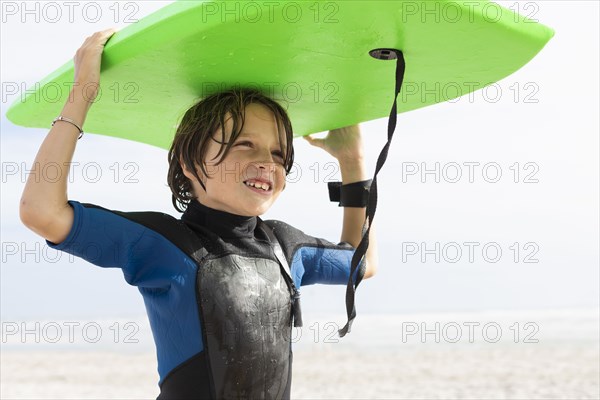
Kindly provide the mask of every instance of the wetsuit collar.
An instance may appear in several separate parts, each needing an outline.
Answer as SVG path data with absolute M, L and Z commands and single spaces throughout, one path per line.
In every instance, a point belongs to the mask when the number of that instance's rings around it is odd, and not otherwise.
M 221 237 L 253 237 L 257 222 L 257 217 L 252 217 L 242 216 L 211 208 L 204 205 L 196 200 L 192 200 L 189 204 L 181 219 L 190 225 L 206 229 L 216 234 Z

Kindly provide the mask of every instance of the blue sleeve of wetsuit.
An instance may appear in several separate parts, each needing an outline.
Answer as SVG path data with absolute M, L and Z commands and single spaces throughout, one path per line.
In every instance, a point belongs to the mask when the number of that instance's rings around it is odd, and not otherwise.
M 351 263 L 355 248 L 346 242 L 335 244 L 327 240 L 311 236 L 288 224 L 278 220 L 267 220 L 266 223 L 272 228 L 282 247 L 290 263 L 291 274 L 297 287 L 318 283 L 325 284 L 347 284 L 350 275 Z M 358 269 L 353 276 L 356 278 Z
M 83 204 L 79 202 L 70 200 L 69 205 L 73 208 L 74 216 L 73 224 L 67 238 L 60 243 L 46 242 L 49 247 L 72 254 L 100 267 L 113 268 L 121 268 L 126 281 L 130 284 L 136 286 L 156 289 L 161 288 L 165 289 L 169 287 L 169 263 L 159 262 L 161 247 L 164 251 L 166 239 L 154 231 L 119 214 L 92 204 Z
M 310 239 L 309 242 L 299 247 L 293 259 L 293 263 L 300 263 L 303 271 L 301 282 L 301 286 L 319 283 L 322 284 L 347 284 L 350 274 L 352 257 L 356 249 L 348 243 L 344 242 L 336 244 L 321 238 L 317 238 L 306 235 Z M 355 271 L 355 278 L 358 271 Z

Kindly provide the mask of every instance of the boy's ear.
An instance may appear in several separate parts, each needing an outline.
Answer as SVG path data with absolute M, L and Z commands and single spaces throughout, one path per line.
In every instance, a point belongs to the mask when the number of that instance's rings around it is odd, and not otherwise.
M 180 165 L 185 176 L 192 182 L 196 182 L 197 180 L 192 171 L 188 168 L 187 167 L 183 161 L 182 157 L 180 155 L 179 161 Z M 203 174 L 201 170 L 198 169 L 197 171 L 201 178 L 204 178 L 203 182 L 205 178 Z
M 191 176 L 191 170 L 190 172 L 183 161 L 182 156 L 180 156 L 179 159 L 179 163 L 185 176 L 189 179 L 191 179 L 190 174 Z
M 193 173 L 185 164 L 182 158 L 182 156 L 180 156 L 179 161 L 181 167 L 183 171 L 185 176 L 189 179 L 196 179 Z

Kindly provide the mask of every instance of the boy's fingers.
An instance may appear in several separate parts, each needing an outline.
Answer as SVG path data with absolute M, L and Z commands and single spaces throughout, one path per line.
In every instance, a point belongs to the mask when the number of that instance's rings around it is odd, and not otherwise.
M 111 28 L 104 31 L 103 32 L 103 36 L 109 37 L 111 36 L 118 31 L 116 28 Z
M 102 35 L 101 36 L 104 42 L 106 43 L 117 31 L 117 29 L 113 28 L 112 28 L 102 31 Z
M 312 145 L 319 147 L 323 147 L 321 145 L 322 139 L 316 139 L 311 137 L 307 135 L 307 136 L 302 137 L 306 140 Z

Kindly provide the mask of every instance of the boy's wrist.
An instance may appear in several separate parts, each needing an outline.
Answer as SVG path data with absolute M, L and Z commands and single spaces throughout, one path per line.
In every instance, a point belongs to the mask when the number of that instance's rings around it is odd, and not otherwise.
M 73 86 L 69 94 L 68 103 L 79 103 L 85 105 L 88 109 L 95 102 L 99 89 L 99 84 L 92 82 L 85 83 L 79 82 L 74 82 Z
M 353 159 L 342 159 L 338 160 L 339 162 L 340 170 L 342 178 L 342 183 L 345 184 L 362 181 L 368 179 L 367 175 L 364 161 L 361 156 Z
M 70 92 L 67 100 L 62 109 L 61 115 L 71 118 L 77 122 L 79 126 L 83 126 L 88 113 L 93 103 L 82 91 L 82 88 L 74 87 Z
M 342 184 L 342 182 L 328 182 L 328 188 L 330 201 L 334 202 L 338 202 L 338 206 L 343 207 L 366 207 L 368 202 L 370 187 L 373 180 L 370 179 L 362 181 L 355 182 L 348 184 Z

